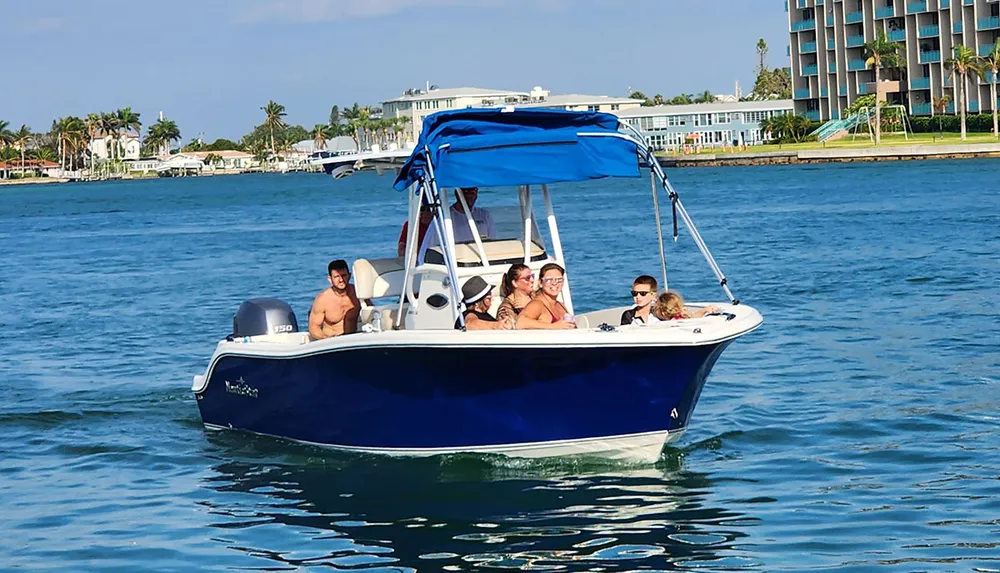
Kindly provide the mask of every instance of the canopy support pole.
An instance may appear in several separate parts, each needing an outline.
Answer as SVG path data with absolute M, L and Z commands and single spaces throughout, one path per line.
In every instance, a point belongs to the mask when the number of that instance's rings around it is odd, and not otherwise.
M 656 222 L 656 226 L 662 274 L 663 278 L 663 290 L 668 290 L 668 281 L 667 270 L 665 262 L 665 252 L 663 238 L 661 219 L 658 201 L 658 191 L 656 183 L 656 176 L 651 169 L 650 174 L 651 188 Z
M 487 267 L 489 263 L 477 226 L 471 214 L 471 210 L 466 201 L 463 194 L 460 190 L 456 190 L 456 195 L 462 207 L 468 225 L 478 250 L 481 262 L 483 267 Z
M 548 187 L 545 183 L 541 187 L 546 210 L 546 214 L 555 256 L 557 262 L 565 269 L 566 265 L 555 215 Z M 569 286 L 568 278 L 564 281 L 562 293 L 564 300 L 564 305 L 570 315 L 574 314 L 571 292 Z
M 458 284 L 457 269 L 455 262 L 454 237 L 453 230 L 451 226 L 450 208 L 441 203 L 441 196 L 434 175 L 434 170 L 429 151 L 425 148 L 424 153 L 427 160 L 426 172 L 424 185 L 428 188 L 432 199 L 432 210 L 434 214 L 434 223 L 439 236 L 443 238 L 442 253 L 449 280 L 449 289 L 451 293 L 451 306 L 454 318 L 460 329 L 465 330 L 464 317 L 460 309 L 461 301 L 460 288 Z
M 405 251 L 403 288 L 400 298 L 395 329 L 401 328 L 404 320 L 403 306 L 407 299 L 407 292 L 413 290 L 406 286 L 411 281 L 413 267 L 418 246 L 419 224 L 420 208 L 423 204 L 424 190 L 424 185 L 418 184 L 415 194 L 416 200 L 411 196 L 410 213 L 408 227 L 409 234 Z M 410 299 L 411 306 L 417 307 L 415 297 Z
M 729 300 L 734 305 L 739 305 L 739 300 L 735 298 L 728 286 L 726 277 L 721 270 L 680 200 L 679 196 L 670 183 L 657 160 L 650 149 L 644 147 L 647 162 L 660 180 L 676 211 L 691 234 L 699 250 L 712 270 Z
M 523 192 L 518 194 L 521 195 L 521 204 L 524 233 L 523 241 L 524 257 L 524 264 L 526 265 L 530 262 L 531 256 L 532 222 L 532 204 L 531 189 L 530 185 L 522 186 Z

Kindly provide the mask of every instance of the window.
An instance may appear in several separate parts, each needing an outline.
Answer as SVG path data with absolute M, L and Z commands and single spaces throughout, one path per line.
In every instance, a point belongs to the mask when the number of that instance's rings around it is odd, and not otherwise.
M 597 105 L 588 105 L 587 108 L 588 111 L 594 112 L 598 112 L 599 110 L 599 106 Z
M 716 113 L 714 118 L 716 124 L 725 124 L 729 123 L 729 113 Z
M 611 110 L 614 111 L 616 111 L 620 109 L 620 105 L 618 104 L 612 104 L 611 106 Z
M 652 125 L 653 129 L 666 129 L 668 125 L 667 118 L 666 116 L 656 116 L 651 119 L 653 120 Z

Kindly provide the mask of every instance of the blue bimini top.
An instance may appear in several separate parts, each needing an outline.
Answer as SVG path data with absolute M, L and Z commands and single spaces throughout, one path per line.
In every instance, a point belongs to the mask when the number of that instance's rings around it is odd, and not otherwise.
M 428 155 L 432 163 L 434 176 L 439 187 L 505 186 L 578 181 L 608 177 L 639 177 L 639 150 L 635 139 L 618 131 L 619 118 L 611 114 L 594 112 L 578 112 L 539 108 L 470 108 L 438 112 L 425 118 L 422 132 L 413 153 L 402 167 L 394 183 L 394 188 L 402 191 L 422 178 L 427 168 Z

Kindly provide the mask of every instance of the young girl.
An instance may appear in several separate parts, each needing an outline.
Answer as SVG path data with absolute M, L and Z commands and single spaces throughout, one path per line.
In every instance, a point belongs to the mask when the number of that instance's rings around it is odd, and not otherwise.
M 691 310 L 685 307 L 683 299 L 680 294 L 674 291 L 667 291 L 659 296 L 654 309 L 654 315 L 662 321 L 695 318 L 699 318 L 718 311 L 717 307 L 711 304 L 697 310 Z

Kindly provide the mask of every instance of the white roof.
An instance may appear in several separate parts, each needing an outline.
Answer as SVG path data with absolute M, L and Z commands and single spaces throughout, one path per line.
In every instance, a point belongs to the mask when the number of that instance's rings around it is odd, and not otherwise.
M 472 87 L 461 87 L 457 88 L 435 89 L 428 91 L 415 92 L 411 95 L 403 95 L 399 97 L 385 100 L 383 103 L 412 101 L 442 99 L 447 98 L 470 97 L 529 96 L 528 92 L 489 89 Z
M 325 146 L 325 150 L 333 153 L 344 152 L 352 152 L 358 150 L 353 138 L 346 136 L 339 136 L 327 140 Z M 294 151 L 304 153 L 313 153 L 321 150 L 316 149 L 315 140 L 304 140 L 294 144 L 292 147 Z
M 636 117 L 662 115 L 681 115 L 701 113 L 712 113 L 777 110 L 792 110 L 794 105 L 792 100 L 765 100 L 761 101 L 725 102 L 691 104 L 681 105 L 669 105 L 651 106 L 627 109 L 614 112 L 620 117 Z
M 519 104 L 519 107 L 555 107 L 588 105 L 629 104 L 640 105 L 641 101 L 632 98 L 597 95 L 571 94 L 562 94 L 558 95 L 550 95 L 539 101 L 523 104 Z

